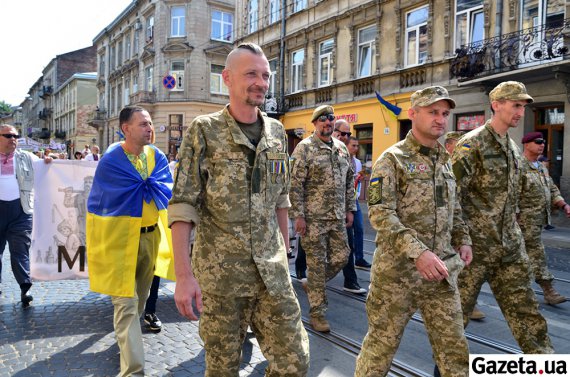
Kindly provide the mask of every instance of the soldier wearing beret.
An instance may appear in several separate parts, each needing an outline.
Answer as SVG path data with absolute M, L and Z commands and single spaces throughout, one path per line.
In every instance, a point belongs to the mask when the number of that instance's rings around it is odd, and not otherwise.
M 523 116 L 526 105 L 533 101 L 522 82 L 508 81 L 497 85 L 489 94 L 493 115 L 483 126 L 471 131 L 460 139 L 452 157 L 453 168 L 460 190 L 461 204 L 465 221 L 469 227 L 473 246 L 473 261 L 469 269 L 463 270 L 459 278 L 459 285 L 465 326 L 468 322 L 468 315 L 473 309 L 482 285 L 488 282 L 516 340 L 524 353 L 554 353 L 547 329 L 547 323 L 538 310 L 538 301 L 532 288 L 528 261 L 524 248 L 522 232 L 516 220 L 516 212 L 520 195 L 522 173 L 522 160 L 518 147 L 508 134 L 508 130 L 518 126 Z
M 222 111 L 195 118 L 186 133 L 181 147 L 172 199 L 169 206 L 169 220 L 172 230 L 176 278 L 175 302 L 181 314 L 192 320 L 198 319 L 192 307 L 194 302 L 201 313 L 199 327 L 206 354 L 206 377 L 238 377 L 241 351 L 248 324 L 252 329 L 267 360 L 266 376 L 306 376 L 309 364 L 308 336 L 302 324 L 300 307 L 290 280 L 287 255 L 288 246 L 289 166 L 286 134 L 281 123 L 264 115 L 258 108 L 265 100 L 271 74 L 268 61 L 259 46 L 249 43 L 240 45 L 228 55 L 222 77 L 229 90 L 230 103 Z M 194 226 L 196 231 L 192 254 L 188 253 L 190 232 Z
M 290 213 L 295 220 L 295 230 L 302 236 L 301 242 L 307 256 L 308 278 L 305 286 L 310 306 L 310 323 L 316 331 L 329 332 L 331 327 L 325 317 L 327 302 L 325 288 L 326 282 L 334 277 L 346 265 L 350 251 L 348 243 L 346 227 L 351 227 L 353 220 L 353 213 L 356 209 L 354 182 L 354 174 L 349 153 L 344 143 L 332 137 L 335 117 L 333 106 L 324 105 L 316 108 L 311 118 L 316 130 L 312 136 L 301 141 L 296 147 L 292 155 L 293 161 L 290 195 L 292 205 Z
M 413 128 L 404 139 L 386 150 L 374 164 L 369 187 L 369 216 L 371 224 L 377 231 L 376 246 L 371 273 L 371 285 L 366 305 L 369 327 L 357 363 L 355 377 L 386 376 L 406 325 L 414 313 L 420 309 L 436 359 L 443 376 L 466 377 L 469 373 L 469 352 L 464 330 L 457 278 L 464 265 L 469 265 L 472 257 L 469 233 L 461 215 L 461 210 L 456 193 L 456 186 L 449 155 L 437 140 L 445 133 L 451 109 L 456 106 L 446 89 L 437 85 L 414 92 L 408 114 Z
M 570 206 L 565 201 L 543 165 L 539 160 L 544 150 L 545 141 L 541 132 L 529 132 L 522 138 L 523 150 L 523 164 L 522 187 L 519 209 L 519 222 L 524 238 L 526 251 L 530 260 L 531 269 L 536 283 L 540 285 L 544 293 L 544 299 L 547 304 L 554 305 L 564 302 L 568 299 L 556 291 L 552 284 L 554 277 L 547 267 L 545 251 L 541 236 L 543 227 L 550 224 L 552 206 L 559 208 L 570 218 Z

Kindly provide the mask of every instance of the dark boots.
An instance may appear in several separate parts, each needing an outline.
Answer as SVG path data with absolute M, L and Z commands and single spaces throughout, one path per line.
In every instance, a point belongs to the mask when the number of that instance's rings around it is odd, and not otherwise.
M 33 296 L 27 293 L 33 284 L 29 283 L 23 283 L 25 284 L 21 284 L 20 289 L 21 287 L 21 296 L 22 308 L 26 308 L 30 306 L 30 302 L 33 301 Z

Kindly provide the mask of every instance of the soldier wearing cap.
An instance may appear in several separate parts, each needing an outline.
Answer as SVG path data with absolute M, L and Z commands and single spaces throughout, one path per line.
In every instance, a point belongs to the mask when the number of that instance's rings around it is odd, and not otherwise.
M 334 120 L 334 108 L 329 105 L 322 105 L 314 110 L 311 120 L 315 127 L 315 131 L 312 136 L 301 141 L 296 147 L 292 155 L 293 161 L 290 195 L 291 205 L 290 216 L 295 219 L 295 230 L 302 236 L 301 243 L 307 255 L 308 279 L 304 287 L 307 292 L 310 306 L 310 323 L 316 331 L 329 332 L 331 327 L 325 317 L 327 302 L 325 290 L 326 282 L 334 277 L 346 265 L 350 251 L 348 243 L 346 227 L 351 227 L 353 220 L 353 213 L 356 209 L 354 185 L 354 173 L 349 152 L 344 143 L 332 137 Z
M 473 246 L 473 263 L 459 275 L 459 285 L 465 326 L 468 322 L 468 315 L 473 309 L 482 285 L 488 282 L 516 340 L 524 353 L 550 353 L 554 351 L 547 330 L 547 323 L 538 310 L 538 301 L 532 288 L 528 260 L 524 251 L 523 236 L 516 219 L 516 211 L 520 195 L 522 172 L 522 160 L 518 147 L 508 134 L 508 130 L 518 126 L 524 114 L 526 105 L 534 101 L 521 82 L 509 81 L 498 85 L 489 94 L 493 115 L 484 125 L 463 136 L 452 157 L 453 168 L 460 190 L 461 205 L 465 221 L 469 227 Z
M 439 86 L 432 86 L 416 92 L 411 96 L 411 107 L 407 112 L 413 126 L 406 138 L 386 150 L 374 164 L 369 187 L 369 219 L 377 232 L 376 247 L 371 273 L 371 284 L 366 306 L 368 315 L 369 329 L 358 357 L 355 377 L 386 376 L 406 325 L 417 309 L 421 311 L 437 363 L 441 368 L 442 376 L 468 376 L 469 352 L 464 332 L 457 278 L 463 267 L 471 262 L 471 242 L 456 195 L 456 186 L 449 155 L 437 140 L 445 133 L 451 109 L 456 106 L 446 89 Z
M 549 175 L 547 170 L 539 160 L 544 150 L 545 141 L 541 132 L 529 132 L 522 138 L 523 150 L 523 168 L 521 196 L 519 206 L 519 216 L 518 220 L 524 237 L 526 251 L 530 261 L 531 270 L 534 276 L 536 283 L 540 285 L 544 293 L 544 299 L 547 304 L 554 305 L 564 302 L 568 299 L 556 291 L 552 284 L 554 277 L 547 267 L 545 251 L 541 236 L 543 227 L 550 224 L 552 206 L 560 208 L 570 218 L 570 205 L 567 204 Z
M 463 134 L 463 132 L 459 131 L 452 131 L 445 134 L 445 139 L 444 144 L 445 148 L 451 156 L 453 152 L 458 141 Z

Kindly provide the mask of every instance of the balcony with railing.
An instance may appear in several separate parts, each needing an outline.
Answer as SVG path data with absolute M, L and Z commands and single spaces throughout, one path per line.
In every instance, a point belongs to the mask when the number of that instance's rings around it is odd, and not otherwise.
M 542 25 L 487 39 L 462 46 L 456 50 L 456 56 L 450 61 L 450 74 L 452 78 L 456 78 L 460 81 L 467 81 L 496 74 L 568 59 L 570 55 L 570 19 L 566 19 L 549 25 Z

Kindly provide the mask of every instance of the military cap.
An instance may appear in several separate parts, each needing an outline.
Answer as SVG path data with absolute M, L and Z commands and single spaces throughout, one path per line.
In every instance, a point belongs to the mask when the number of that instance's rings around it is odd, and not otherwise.
M 543 139 L 543 134 L 540 132 L 528 132 L 522 139 L 522 144 L 525 144 L 535 140 L 536 139 Z
M 445 140 L 458 140 L 463 134 L 463 132 L 459 131 L 452 131 L 445 134 Z
M 334 114 L 334 109 L 332 106 L 328 105 L 321 105 L 314 110 L 312 117 L 311 122 L 314 122 L 319 116 L 329 114 Z
M 528 94 L 525 86 L 523 83 L 515 81 L 507 81 L 501 83 L 494 88 L 489 94 L 490 101 L 506 100 L 510 100 L 514 101 L 523 100 L 531 103 L 535 100 Z
M 456 107 L 455 101 L 449 97 L 448 91 L 444 87 L 438 86 L 432 86 L 416 91 L 411 97 L 411 103 L 412 107 L 417 106 L 424 107 L 432 105 L 432 104 L 441 100 L 446 100 L 450 105 L 452 109 Z

